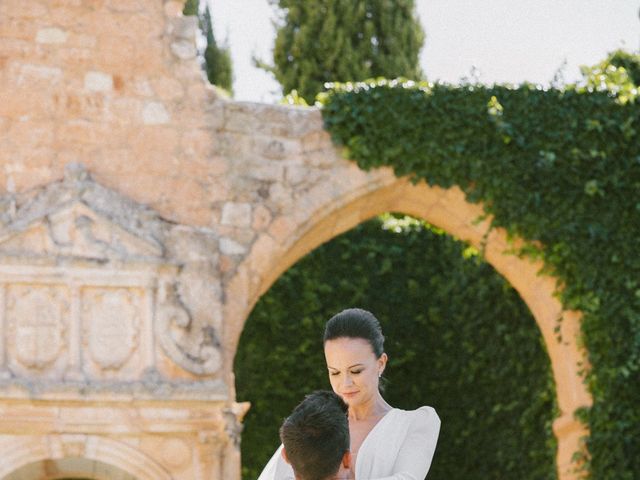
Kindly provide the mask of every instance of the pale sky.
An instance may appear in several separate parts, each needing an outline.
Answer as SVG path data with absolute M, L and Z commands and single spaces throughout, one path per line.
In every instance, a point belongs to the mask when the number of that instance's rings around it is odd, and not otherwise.
M 594 64 L 604 58 L 608 52 L 621 47 L 634 51 L 640 50 L 640 0 L 416 0 L 417 12 L 426 33 L 426 40 L 419 60 L 428 80 L 458 83 L 462 77 L 470 77 L 473 68 L 482 83 L 520 83 L 525 81 L 547 85 L 566 60 L 566 66 L 563 71 L 565 81 L 570 82 L 579 79 L 579 65 Z M 252 65 L 252 55 L 271 62 L 275 31 L 271 21 L 275 18 L 274 10 L 267 0 L 208 0 L 211 6 L 216 38 L 221 44 L 226 39 L 231 48 L 234 72 L 234 99 L 272 103 L 278 101 L 282 94 L 276 81 L 268 74 Z

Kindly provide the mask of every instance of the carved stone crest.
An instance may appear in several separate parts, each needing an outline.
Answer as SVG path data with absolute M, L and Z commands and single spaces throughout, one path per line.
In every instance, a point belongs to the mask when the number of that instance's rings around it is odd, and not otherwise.
M 83 291 L 82 299 L 83 303 L 83 318 L 87 336 L 89 351 L 93 360 L 104 369 L 118 369 L 127 361 L 137 346 L 140 321 L 141 296 L 131 289 L 121 288 L 88 288 Z
M 65 321 L 68 310 L 68 305 L 62 287 L 46 286 L 15 285 L 9 288 L 7 306 L 7 318 L 13 331 L 13 339 L 16 358 L 21 364 L 29 368 L 43 369 L 55 361 L 64 345 Z

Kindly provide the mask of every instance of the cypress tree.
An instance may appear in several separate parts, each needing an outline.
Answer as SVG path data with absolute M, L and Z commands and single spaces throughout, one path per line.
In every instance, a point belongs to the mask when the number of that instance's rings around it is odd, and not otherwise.
M 272 72 L 286 93 L 296 89 L 299 95 L 311 104 L 318 92 L 322 91 L 324 83 L 330 81 L 356 81 L 377 77 L 395 78 L 401 76 L 412 79 L 418 79 L 422 77 L 418 56 L 424 40 L 424 33 L 415 14 L 414 0 L 323 0 L 311 2 L 307 0 L 270 0 L 280 8 L 282 17 L 275 41 L 273 66 L 259 65 Z
M 222 88 L 232 94 L 232 85 L 233 79 L 232 70 L 232 66 L 229 48 L 227 46 L 219 47 L 214 36 L 209 6 L 208 4 L 200 18 L 201 28 L 206 37 L 207 45 L 204 52 L 205 68 L 209 82 Z
M 199 0 L 186 0 L 185 5 L 183 9 L 183 15 L 187 16 L 194 15 L 198 15 L 199 11 Z
M 217 43 L 213 32 L 213 28 L 210 10 L 208 4 L 201 12 L 199 0 L 186 0 L 183 12 L 184 15 L 197 15 L 199 20 L 199 25 L 206 39 L 206 46 L 203 54 L 204 58 L 204 66 L 209 82 L 232 93 L 232 85 L 233 79 L 230 52 L 227 46 L 220 47 Z

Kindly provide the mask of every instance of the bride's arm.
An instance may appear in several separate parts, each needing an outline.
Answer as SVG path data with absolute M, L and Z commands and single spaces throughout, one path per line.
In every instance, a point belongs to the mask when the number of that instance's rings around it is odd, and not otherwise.
M 435 410 L 429 407 L 424 407 L 413 412 L 415 416 L 404 440 L 401 445 L 394 463 L 392 475 L 366 479 L 357 477 L 357 480 L 424 480 L 429 470 L 434 455 L 439 433 L 441 422 Z

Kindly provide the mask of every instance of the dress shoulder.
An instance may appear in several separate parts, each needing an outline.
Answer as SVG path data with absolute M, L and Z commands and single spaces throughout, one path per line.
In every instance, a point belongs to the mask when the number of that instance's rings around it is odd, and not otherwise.
M 403 415 L 409 424 L 409 432 L 420 433 L 437 439 L 441 425 L 441 421 L 435 409 L 429 406 L 423 406 L 413 410 L 403 411 Z
M 363 444 L 356 460 L 356 480 L 415 480 L 425 478 L 429 470 L 436 447 L 440 429 L 440 420 L 434 408 L 429 406 L 424 406 L 413 410 L 394 409 L 388 413 L 370 433 Z
M 431 423 L 440 421 L 439 417 L 436 411 L 433 407 L 429 406 L 422 406 L 414 410 L 399 410 L 400 414 L 404 417 L 414 422 L 426 422 Z

